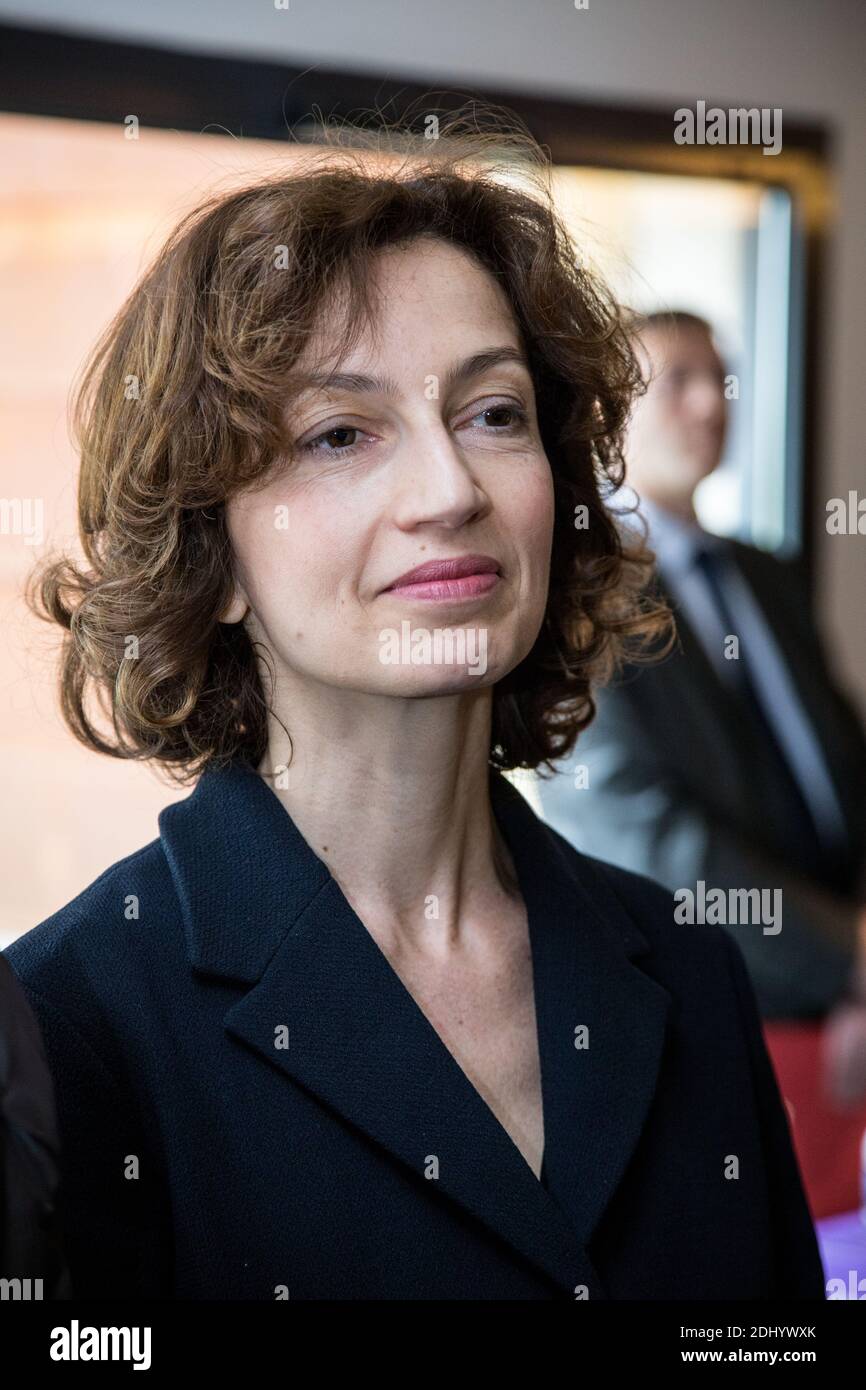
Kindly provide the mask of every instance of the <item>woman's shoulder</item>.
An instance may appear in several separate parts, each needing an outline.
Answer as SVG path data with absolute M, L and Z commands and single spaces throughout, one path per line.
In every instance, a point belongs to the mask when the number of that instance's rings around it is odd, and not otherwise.
M 672 979 L 678 976 L 693 978 L 696 970 L 704 973 L 718 965 L 728 966 L 730 953 L 739 954 L 739 947 L 724 926 L 709 922 L 691 925 L 683 921 L 683 913 L 679 908 L 679 894 L 650 877 L 580 851 L 554 830 L 561 849 L 592 899 L 609 920 L 619 920 L 625 935 L 637 933 L 641 955 L 650 957 Z
M 583 869 L 605 885 L 608 890 L 613 892 L 627 910 L 654 939 L 676 925 L 674 913 L 676 902 L 674 893 L 657 880 L 608 861 L 574 850 L 575 854 L 579 853 Z
M 155 839 L 109 866 L 77 895 L 4 949 L 4 953 L 28 993 L 69 1000 L 78 988 L 108 988 L 111 981 L 123 981 L 131 956 L 140 953 L 143 939 L 142 925 L 146 925 L 149 951 L 157 950 L 167 935 L 180 929 L 179 907 L 160 838 Z

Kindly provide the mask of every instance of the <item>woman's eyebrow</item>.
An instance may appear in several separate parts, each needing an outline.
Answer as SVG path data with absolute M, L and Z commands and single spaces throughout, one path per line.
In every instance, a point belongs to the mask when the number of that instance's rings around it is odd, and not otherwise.
M 398 397 L 401 393 L 399 384 L 389 376 L 375 376 L 352 372 L 305 373 L 297 379 L 302 388 L 340 389 L 360 393 L 377 392 L 387 396 Z M 529 365 L 524 353 L 519 348 L 504 346 L 481 350 L 449 368 L 445 376 L 446 388 L 465 381 L 499 364 L 515 363 L 529 372 Z

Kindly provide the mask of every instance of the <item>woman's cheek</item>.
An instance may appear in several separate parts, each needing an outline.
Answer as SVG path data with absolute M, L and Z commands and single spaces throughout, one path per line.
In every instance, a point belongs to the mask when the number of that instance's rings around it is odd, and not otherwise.
M 543 540 L 552 536 L 555 512 L 555 500 L 552 474 L 545 458 L 543 466 L 532 471 L 522 492 L 516 500 L 518 523 L 526 536 L 537 544 Z

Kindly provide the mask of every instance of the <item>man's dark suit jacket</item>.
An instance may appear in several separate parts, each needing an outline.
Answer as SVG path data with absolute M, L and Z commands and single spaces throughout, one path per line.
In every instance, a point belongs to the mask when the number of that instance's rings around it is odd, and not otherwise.
M 824 1297 L 823 1269 L 742 958 L 721 928 L 675 926 L 670 894 L 652 883 L 584 857 L 548 828 L 500 773 L 490 771 L 494 811 L 511 850 L 528 911 L 535 985 L 546 1136 L 544 1187 L 474 1088 L 271 789 L 249 766 L 205 771 L 192 795 L 161 812 L 159 838 L 109 869 L 73 901 L 6 951 L 39 1017 L 56 1083 L 65 1155 L 65 1215 L 74 1294 L 105 1298 L 517 1300 Z
M 782 890 L 782 930 L 765 934 L 759 926 L 734 922 L 727 926 L 743 952 L 762 1015 L 768 1018 L 822 1017 L 844 993 L 852 966 L 858 913 L 866 897 L 866 738 L 854 710 L 835 685 L 810 615 L 808 594 L 798 566 L 733 541 L 732 553 L 777 639 L 806 712 L 819 739 L 847 824 L 849 845 L 831 862 L 816 839 L 809 859 L 791 855 L 788 815 L 791 808 L 775 764 L 763 755 L 761 739 L 713 667 L 693 630 L 660 579 L 659 589 L 675 612 L 680 645 L 662 664 L 631 668 L 597 698 L 597 715 L 553 780 L 539 781 L 539 796 L 545 819 L 579 849 L 655 879 L 671 889 L 692 888 L 702 879 L 707 887 Z M 575 769 L 584 765 L 589 786 L 575 789 Z

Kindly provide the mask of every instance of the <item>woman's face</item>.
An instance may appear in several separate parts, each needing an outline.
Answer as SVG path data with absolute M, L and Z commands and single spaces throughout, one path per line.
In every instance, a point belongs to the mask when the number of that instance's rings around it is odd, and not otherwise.
M 227 520 L 235 557 L 236 594 L 223 619 L 237 622 L 250 607 L 246 622 L 250 635 L 271 649 L 281 686 L 297 677 L 374 694 L 413 696 L 449 693 L 496 682 L 524 658 L 537 638 L 546 606 L 554 515 L 553 477 L 539 435 L 532 382 L 507 300 L 498 285 L 469 255 L 438 240 L 426 239 L 379 254 L 375 277 L 381 304 L 373 334 L 366 334 L 347 359 L 333 365 L 335 381 L 310 383 L 288 413 L 295 456 L 260 490 L 235 496 L 227 505 Z M 496 563 L 497 573 L 450 583 L 391 586 L 421 564 L 481 555 Z M 302 373 L 314 359 L 305 354 L 296 367 Z M 327 335 L 313 344 L 314 354 L 328 343 Z

